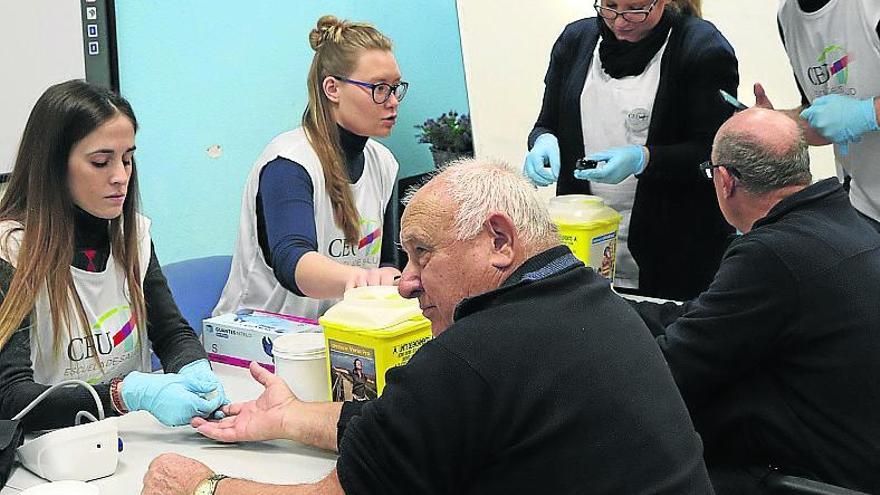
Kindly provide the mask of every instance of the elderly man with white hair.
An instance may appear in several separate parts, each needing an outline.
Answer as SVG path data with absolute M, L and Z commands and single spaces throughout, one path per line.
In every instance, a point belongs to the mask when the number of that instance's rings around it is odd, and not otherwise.
M 412 196 L 402 219 L 401 240 L 409 258 L 398 287 L 403 296 L 417 299 L 435 334 L 404 366 L 388 371 L 383 396 L 369 403 L 319 404 L 299 402 L 279 379 L 254 365 L 252 372 L 268 389 L 257 401 L 225 407 L 228 417 L 220 422 L 194 421 L 201 433 L 223 441 L 287 438 L 339 451 L 337 469 L 317 485 L 284 487 L 226 478 L 216 483 L 216 495 L 239 493 L 398 493 L 402 494 L 473 493 L 711 494 L 701 443 L 659 350 L 635 311 L 611 291 L 608 283 L 576 259 L 560 241 L 543 203 L 522 175 L 503 164 L 466 160 L 443 171 Z M 213 474 L 205 465 L 179 456 L 166 455 L 155 460 L 146 478 L 144 494 L 190 494 L 198 481 Z

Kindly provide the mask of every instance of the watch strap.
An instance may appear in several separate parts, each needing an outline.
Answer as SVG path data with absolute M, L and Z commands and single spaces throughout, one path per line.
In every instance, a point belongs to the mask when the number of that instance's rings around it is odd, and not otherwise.
M 228 476 L 219 473 L 215 473 L 204 480 L 197 485 L 194 495 L 214 495 L 217 489 L 219 482 L 224 479 L 228 478 Z

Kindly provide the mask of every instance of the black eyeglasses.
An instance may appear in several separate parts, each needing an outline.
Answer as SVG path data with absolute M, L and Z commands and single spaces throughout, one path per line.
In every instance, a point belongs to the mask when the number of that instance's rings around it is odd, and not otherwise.
M 377 104 L 383 104 L 389 100 L 392 94 L 396 97 L 398 101 L 402 101 L 405 96 L 408 89 L 409 83 L 402 81 L 396 84 L 380 83 L 375 84 L 361 81 L 354 80 L 339 76 L 333 76 L 333 78 L 352 84 L 370 89 L 373 101 Z
M 701 172 L 707 180 L 712 180 L 714 176 L 713 169 L 724 166 L 735 178 L 741 179 L 741 176 L 737 169 L 729 165 L 719 164 L 713 164 L 710 159 L 700 164 L 699 168 Z
M 639 9 L 620 11 L 606 7 L 601 6 L 598 1 L 594 3 L 594 7 L 600 17 L 611 21 L 615 20 L 618 16 L 622 16 L 626 21 L 634 23 L 640 23 L 645 22 L 647 18 L 659 0 L 654 0 L 646 9 Z

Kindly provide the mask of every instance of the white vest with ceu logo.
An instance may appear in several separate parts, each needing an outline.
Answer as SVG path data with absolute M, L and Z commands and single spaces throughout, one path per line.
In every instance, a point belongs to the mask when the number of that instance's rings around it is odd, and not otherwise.
M 797 80 L 810 102 L 826 94 L 838 94 L 860 99 L 872 98 L 880 95 L 880 41 L 876 29 L 880 16 L 880 0 L 831 0 L 818 11 L 810 13 L 802 12 L 796 0 L 782 0 L 777 14 L 785 40 L 785 46 Z M 852 176 L 850 198 L 854 207 L 866 215 L 880 221 L 880 131 L 863 134 L 860 142 L 848 144 L 848 154 L 843 155 L 839 146 L 834 145 L 838 177 Z
M 40 289 L 32 315 L 30 336 L 31 356 L 35 383 L 52 384 L 69 379 L 78 379 L 94 384 L 108 381 L 113 377 L 124 376 L 133 371 L 150 371 L 150 345 L 143 341 L 147 331 L 139 331 L 130 302 L 124 266 L 111 254 L 103 272 L 90 272 L 70 266 L 75 289 L 82 303 L 90 329 L 82 329 L 71 301 L 70 308 L 72 331 L 61 330 L 60 347 L 55 347 L 48 293 L 45 286 Z M 139 259 L 141 274 L 141 286 L 150 260 L 151 246 L 149 231 L 150 221 L 139 215 Z M 0 256 L 16 266 L 22 231 L 17 231 L 11 235 Z M 0 227 L 0 239 L 19 224 L 5 221 Z M 87 332 L 92 335 L 92 339 L 86 338 Z
M 365 160 L 363 173 L 359 180 L 350 186 L 357 211 L 360 215 L 360 235 L 357 245 L 352 246 L 345 242 L 343 231 L 335 224 L 332 204 L 326 192 L 322 166 L 306 137 L 302 127 L 277 136 L 265 149 L 254 165 L 247 180 L 242 200 L 239 230 L 230 275 L 214 314 L 230 313 L 242 308 L 259 309 L 272 312 L 312 318 L 322 315 L 337 299 L 321 300 L 295 295 L 280 284 L 264 258 L 258 241 L 256 203 L 260 174 L 264 166 L 279 156 L 303 165 L 313 183 L 314 214 L 319 254 L 339 263 L 366 268 L 377 268 L 380 262 L 385 207 L 392 194 L 399 166 L 389 150 L 372 139 L 367 140 L 364 150 Z

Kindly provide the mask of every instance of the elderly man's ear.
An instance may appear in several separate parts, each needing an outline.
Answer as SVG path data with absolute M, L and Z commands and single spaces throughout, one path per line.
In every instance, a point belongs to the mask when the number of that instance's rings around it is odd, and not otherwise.
M 716 171 L 720 178 L 721 184 L 722 192 L 725 198 L 730 198 L 733 194 L 736 187 L 736 182 L 735 178 L 731 172 L 725 167 L 719 167 Z
M 492 213 L 483 224 L 483 228 L 491 242 L 489 260 L 492 266 L 498 269 L 503 270 L 507 268 L 515 261 L 516 253 L 520 248 L 518 245 L 520 241 L 518 235 L 516 228 L 513 222 L 506 214 L 500 213 Z

